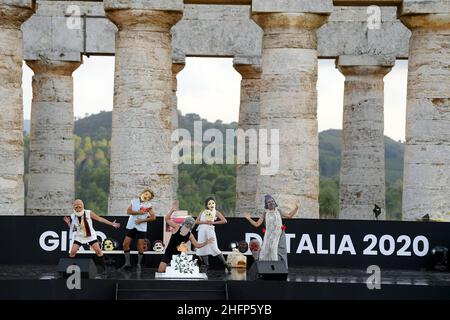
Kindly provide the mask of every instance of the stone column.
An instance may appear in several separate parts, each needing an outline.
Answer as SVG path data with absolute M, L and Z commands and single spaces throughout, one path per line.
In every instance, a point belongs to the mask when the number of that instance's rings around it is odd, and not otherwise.
M 260 94 L 261 72 L 260 67 L 252 65 L 234 65 L 234 68 L 242 75 L 240 98 L 239 123 L 239 128 L 245 131 L 254 129 L 257 137 L 260 119 Z M 236 171 L 236 197 L 235 216 L 240 216 L 244 213 L 254 213 L 257 208 L 257 204 L 262 202 L 257 200 L 259 173 L 257 163 L 250 163 L 249 154 L 250 144 L 246 144 L 246 164 L 237 164 Z M 257 154 L 257 147 L 256 150 L 251 150 Z
M 73 137 L 74 121 L 73 98 L 73 79 L 72 74 L 82 63 L 76 62 L 41 60 L 27 61 L 26 63 L 34 72 L 32 83 L 33 89 L 33 95 L 31 115 L 29 174 L 27 208 L 26 215 L 67 215 L 71 210 L 75 194 L 74 142 Z
M 22 90 L 22 33 L 20 29 L 21 24 L 33 14 L 30 1 L 30 7 L 26 7 L 12 6 L 13 1 L 8 1 L 0 0 L 0 101 L 1 105 L 0 122 L 0 215 L 24 215 L 24 187 L 23 183 L 24 165 L 23 140 L 23 113 Z
M 177 76 L 180 71 L 185 67 L 185 63 L 173 63 L 172 68 L 172 121 L 172 125 L 173 129 L 179 128 L 178 127 L 178 109 L 177 86 Z M 174 146 L 177 143 L 173 143 Z
M 337 62 L 337 67 L 345 77 L 343 120 L 340 180 L 340 210 L 339 219 L 363 219 L 372 220 L 376 218 L 373 212 L 375 203 L 381 208 L 382 212 L 378 219 L 385 219 L 385 174 L 384 129 L 384 85 L 383 78 L 390 71 L 395 59 L 379 63 L 375 58 L 359 56 L 341 56 Z
M 274 175 L 263 175 L 262 170 L 260 178 L 260 199 L 266 193 L 272 194 L 282 209 L 292 208 L 298 198 L 301 202 L 301 218 L 319 218 L 319 166 L 317 108 L 317 42 L 316 31 L 326 20 L 328 16 L 309 13 L 259 13 L 251 15 L 254 21 L 264 29 L 263 43 L 261 93 L 260 97 L 261 111 L 260 129 L 278 129 L 280 138 L 279 145 L 279 169 Z
M 178 73 L 185 67 L 185 63 L 173 63 L 172 68 L 172 130 L 176 130 L 178 127 L 178 105 L 177 90 L 178 86 L 177 77 Z M 178 166 L 175 164 L 173 174 L 173 182 L 171 186 L 172 188 L 171 193 L 174 200 L 178 198 L 177 194 L 178 186 Z M 177 143 L 175 142 L 171 142 L 171 148 L 175 147 Z M 160 212 L 164 213 L 165 211 Z
M 410 39 L 409 52 L 406 121 L 406 140 L 404 160 L 403 199 L 402 209 L 404 220 L 414 220 L 426 214 L 447 214 L 450 210 L 450 67 L 450 7 L 446 1 L 430 1 L 422 7 L 416 7 L 412 1 L 411 11 L 405 2 L 401 21 L 413 32 Z M 421 11 L 436 12 L 432 14 L 425 14 Z M 437 13 L 441 10 L 447 12 Z M 421 12 L 411 12 L 417 10 Z
M 145 188 L 149 187 L 155 191 L 154 208 L 157 213 L 165 214 L 176 197 L 177 179 L 176 167 L 171 159 L 171 134 L 174 128 L 173 119 L 174 111 L 172 85 L 172 54 L 170 29 L 182 16 L 181 11 L 136 10 L 138 9 L 120 10 L 107 10 L 107 15 L 119 28 L 116 39 L 114 101 L 110 174 L 110 187 L 109 214 L 124 215 L 131 199 L 137 196 Z

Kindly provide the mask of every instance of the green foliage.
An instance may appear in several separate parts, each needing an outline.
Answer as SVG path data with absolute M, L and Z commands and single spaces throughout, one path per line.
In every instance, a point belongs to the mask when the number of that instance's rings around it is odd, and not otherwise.
M 90 209 L 102 214 L 106 214 L 107 210 L 109 187 L 109 169 L 111 140 L 111 112 L 102 112 L 75 121 L 75 164 L 76 196 L 82 199 Z M 203 200 L 210 195 L 215 196 L 220 210 L 227 215 L 233 215 L 235 205 L 236 165 L 181 164 L 178 168 L 179 172 L 178 198 L 182 209 L 188 210 L 196 215 L 203 209 Z M 319 137 L 320 157 L 320 217 L 325 218 L 332 218 L 337 217 L 339 209 L 339 178 L 341 146 L 341 130 L 328 130 L 320 133 Z M 401 219 L 401 211 L 403 162 L 403 144 L 386 137 L 385 141 L 386 179 L 386 202 L 388 219 Z M 187 129 L 194 138 L 194 121 L 202 121 L 202 131 L 212 128 L 218 129 L 225 136 L 226 129 L 237 129 L 237 123 L 225 124 L 220 121 L 211 123 L 196 114 L 179 115 L 179 127 Z M 25 194 L 27 191 L 29 152 L 29 135 L 24 133 L 25 155 Z
M 339 208 L 339 181 L 336 177 L 332 178 L 320 177 L 320 192 L 319 196 L 320 216 L 322 218 L 331 218 L 333 219 L 338 218 Z

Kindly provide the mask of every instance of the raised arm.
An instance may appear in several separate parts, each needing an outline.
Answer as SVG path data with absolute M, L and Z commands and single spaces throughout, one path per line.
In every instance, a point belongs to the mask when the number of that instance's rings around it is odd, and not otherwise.
M 117 229 L 118 228 L 120 227 L 120 223 L 117 223 L 115 219 L 113 222 L 112 222 L 102 217 L 98 216 L 95 212 L 91 212 L 91 218 L 96 221 L 109 225 Z
M 288 213 L 281 213 L 283 218 L 291 219 L 298 211 L 300 207 L 300 203 L 297 199 L 297 201 L 294 208 Z
M 178 226 L 179 225 L 172 221 L 172 214 L 177 210 L 175 205 L 173 205 L 169 212 L 166 214 L 164 218 L 167 224 L 173 228 L 177 228 Z
M 245 213 L 244 216 L 253 226 L 257 228 L 261 226 L 264 221 L 264 214 L 260 215 L 259 219 L 256 221 L 254 221 L 249 213 Z
M 214 242 L 214 239 L 212 238 L 208 239 L 204 242 L 202 243 L 198 243 L 193 235 L 191 234 L 189 238 L 189 239 L 194 247 L 197 248 L 201 248 L 205 246 L 210 243 Z

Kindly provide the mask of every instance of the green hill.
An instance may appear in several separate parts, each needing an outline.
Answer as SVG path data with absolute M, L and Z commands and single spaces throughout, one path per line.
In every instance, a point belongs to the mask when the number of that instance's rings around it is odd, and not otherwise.
M 75 121 L 76 188 L 77 197 L 84 199 L 89 207 L 101 213 L 106 213 L 109 187 L 109 166 L 112 112 L 101 112 Z M 235 165 L 191 165 L 181 164 L 179 168 L 179 193 L 180 207 L 197 213 L 202 207 L 203 199 L 210 194 L 216 195 L 221 208 L 225 213 L 232 215 L 235 204 Z M 327 130 L 319 133 L 320 171 L 320 211 L 322 217 L 335 217 L 338 213 L 340 156 L 341 150 L 341 130 Z M 392 219 L 400 219 L 401 205 L 403 161 L 404 145 L 385 136 L 386 184 L 386 196 L 388 217 Z M 228 124 L 218 121 L 212 124 L 195 113 L 183 115 L 179 114 L 179 127 L 189 130 L 193 136 L 193 121 L 202 121 L 203 130 L 214 128 L 220 130 L 223 134 L 228 129 L 233 129 L 237 127 L 237 122 Z M 28 156 L 28 135 L 25 136 L 26 154 Z M 26 156 L 25 168 L 27 173 L 28 165 L 28 159 Z

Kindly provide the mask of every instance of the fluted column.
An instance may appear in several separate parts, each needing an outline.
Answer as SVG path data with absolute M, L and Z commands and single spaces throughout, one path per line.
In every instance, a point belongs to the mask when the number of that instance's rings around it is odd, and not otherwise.
M 177 11 L 139 10 L 135 9 L 123 10 L 111 10 L 107 10 L 107 16 L 118 26 L 119 30 L 116 35 L 114 101 L 112 132 L 109 214 L 125 214 L 131 198 L 136 197 L 143 188 L 150 187 L 155 191 L 154 207 L 156 212 L 165 213 L 176 196 L 176 167 L 171 159 L 171 134 L 174 128 L 173 119 L 172 56 L 170 28 L 181 18 L 182 13 Z
M 172 68 L 172 127 L 175 131 L 178 127 L 178 99 L 177 95 L 178 85 L 177 76 L 180 71 L 185 67 L 185 63 L 173 63 Z M 174 166 L 174 172 L 173 177 L 174 181 L 172 185 L 173 190 L 170 192 L 177 198 L 178 182 L 178 166 Z M 172 141 L 172 148 L 176 146 L 177 142 Z M 163 213 L 165 212 L 160 212 Z
M 382 208 L 382 212 L 378 219 L 385 219 L 385 168 L 384 135 L 384 85 L 383 78 L 391 69 L 392 64 L 379 65 L 366 63 L 362 61 L 354 62 L 344 57 L 338 60 L 337 67 L 345 77 L 341 160 L 340 181 L 340 210 L 339 219 L 362 219 L 371 220 L 376 219 L 373 210 L 375 204 Z M 353 60 L 361 60 L 358 56 Z
M 450 6 L 445 7 L 444 1 L 429 1 L 428 6 L 436 6 L 431 11 L 447 10 L 447 12 L 432 14 L 414 14 L 408 11 L 408 15 L 401 16 L 401 20 L 412 32 L 409 48 L 406 122 L 406 140 L 404 160 L 403 199 L 402 209 L 404 220 L 414 220 L 426 214 L 445 214 L 450 211 L 450 67 Z M 414 3 L 410 6 L 416 10 Z
M 245 131 L 249 130 L 254 132 L 257 137 L 260 119 L 260 93 L 261 71 L 259 66 L 247 65 L 234 65 L 234 68 L 242 75 L 240 97 L 239 124 L 239 128 Z M 253 213 L 256 211 L 257 207 L 258 184 L 259 180 L 257 163 L 250 163 L 249 153 L 251 144 L 247 142 L 246 147 L 246 160 L 245 164 L 237 164 L 236 169 L 236 197 L 235 216 L 239 216 L 246 212 Z M 251 152 L 257 152 L 257 149 Z
M 74 142 L 73 138 L 74 120 L 73 97 L 73 80 L 72 73 L 80 66 L 82 62 L 75 62 L 41 60 L 27 61 L 27 65 L 35 72 L 32 80 L 33 94 L 31 113 L 31 125 L 28 194 L 26 215 L 63 215 L 71 211 L 73 201 L 75 197 L 75 191 Z
M 316 31 L 326 20 L 328 16 L 309 13 L 258 13 L 251 16 L 264 31 L 263 43 L 261 93 L 260 97 L 261 111 L 260 128 L 273 129 L 279 129 L 279 169 L 274 175 L 260 175 L 260 194 L 271 193 L 275 198 L 281 207 L 285 209 L 292 207 L 296 200 L 300 199 L 302 206 L 301 216 L 305 218 L 319 218 L 319 167 L 317 105 L 317 42 Z M 262 204 L 262 198 L 257 204 Z
M 20 28 L 21 24 L 33 14 L 31 7 L 31 0 L 29 8 L 25 7 L 13 6 L 13 1 L 1 1 L 0 2 L 0 106 L 1 110 L 0 115 L 0 215 L 24 215 L 24 187 L 23 183 L 24 165 L 23 140 L 23 113 L 22 90 L 22 50 L 23 46 L 22 35 Z

